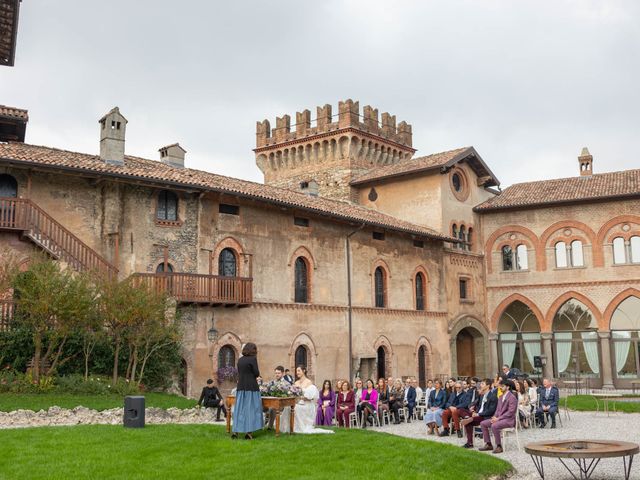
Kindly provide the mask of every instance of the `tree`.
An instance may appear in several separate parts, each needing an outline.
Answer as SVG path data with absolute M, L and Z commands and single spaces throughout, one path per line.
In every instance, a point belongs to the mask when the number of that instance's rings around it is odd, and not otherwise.
M 34 348 L 33 367 L 34 380 L 39 382 L 41 373 L 50 373 L 67 360 L 61 358 L 65 343 L 70 333 L 82 325 L 91 314 L 95 298 L 95 289 L 86 276 L 68 270 L 62 270 L 57 262 L 47 259 L 31 263 L 26 271 L 18 274 L 13 278 L 14 298 L 16 306 L 16 323 L 27 328 L 32 332 Z M 42 367 L 50 362 L 50 366 L 47 372 L 42 372 Z

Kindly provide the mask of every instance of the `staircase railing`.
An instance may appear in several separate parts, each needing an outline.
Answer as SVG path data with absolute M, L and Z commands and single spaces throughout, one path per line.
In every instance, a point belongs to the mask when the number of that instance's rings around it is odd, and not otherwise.
M 96 271 L 109 277 L 115 278 L 118 271 L 116 267 L 87 245 L 42 209 L 29 199 L 11 198 L 0 198 L 0 229 L 18 230 L 23 231 L 37 244 L 62 260 L 68 263 L 78 271 Z

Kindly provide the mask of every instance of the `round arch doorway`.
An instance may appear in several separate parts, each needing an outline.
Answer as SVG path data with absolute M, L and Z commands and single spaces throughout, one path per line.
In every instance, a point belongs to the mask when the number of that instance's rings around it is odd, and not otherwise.
M 476 376 L 486 376 L 490 368 L 488 356 L 488 342 L 485 335 L 482 330 L 474 325 L 469 325 L 469 322 L 465 322 L 466 325 L 456 332 L 452 332 L 451 343 L 452 375 L 457 377 Z

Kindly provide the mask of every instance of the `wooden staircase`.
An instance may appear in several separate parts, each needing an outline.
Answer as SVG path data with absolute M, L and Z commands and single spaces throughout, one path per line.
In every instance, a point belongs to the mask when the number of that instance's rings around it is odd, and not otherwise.
M 78 271 L 93 271 L 110 278 L 116 278 L 118 271 L 116 267 L 82 241 L 32 201 L 28 199 L 0 197 L 0 230 L 9 230 L 21 232 L 23 236 L 27 238 L 54 258 L 66 263 L 72 268 Z

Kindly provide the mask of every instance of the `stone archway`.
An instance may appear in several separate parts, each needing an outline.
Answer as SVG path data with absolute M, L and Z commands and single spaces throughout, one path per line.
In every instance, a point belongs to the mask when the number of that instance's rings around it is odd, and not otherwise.
M 450 334 L 451 360 L 451 370 L 452 376 L 488 376 L 490 373 L 489 351 L 488 334 L 483 324 L 477 319 L 473 317 L 465 315 L 453 322 L 449 330 Z

